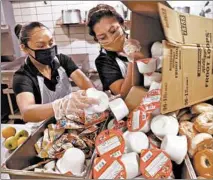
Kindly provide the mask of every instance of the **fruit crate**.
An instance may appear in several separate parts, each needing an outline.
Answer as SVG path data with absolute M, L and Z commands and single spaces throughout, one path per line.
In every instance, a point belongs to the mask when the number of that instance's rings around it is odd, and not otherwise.
M 1 173 L 5 173 L 9 174 L 10 178 L 13 179 L 85 179 L 91 171 L 93 162 L 95 157 L 95 153 L 93 153 L 88 166 L 87 166 L 85 175 L 83 176 L 74 176 L 62 174 L 58 174 L 29 171 L 21 170 L 24 168 L 34 164 L 38 163 L 43 160 L 35 155 L 37 155 L 36 149 L 35 151 L 34 145 L 41 136 L 42 138 L 44 130 L 48 127 L 48 124 L 54 123 L 56 122 L 54 118 L 53 118 L 41 124 L 41 125 L 35 132 L 31 134 L 28 139 L 9 156 L 3 164 L 1 168 Z M 109 117 L 101 126 L 99 130 L 99 132 L 105 128 L 106 127 L 106 123 L 111 119 Z

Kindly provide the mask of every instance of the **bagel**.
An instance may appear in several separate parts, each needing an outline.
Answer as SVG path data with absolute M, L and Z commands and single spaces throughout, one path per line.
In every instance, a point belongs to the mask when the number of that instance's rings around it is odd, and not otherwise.
M 194 114 L 200 114 L 206 112 L 213 112 L 213 105 L 206 103 L 198 103 L 200 104 L 193 105 L 191 108 L 191 113 Z
M 209 177 L 209 178 L 213 177 L 213 150 L 209 149 L 204 149 L 206 150 L 202 150 L 196 153 L 193 159 L 193 162 L 196 173 L 200 176 L 205 177 Z
M 179 130 L 179 134 L 182 135 L 186 135 L 187 139 L 193 139 L 198 133 L 196 129 L 195 130 L 194 125 L 192 122 L 186 121 L 182 121 L 184 122 L 180 122 Z
M 195 120 L 194 125 L 197 131 L 205 133 L 209 133 L 209 134 L 213 135 L 213 111 L 211 112 L 205 112 L 199 115 Z
M 197 145 L 197 151 L 200 151 L 206 149 L 212 149 L 213 151 L 213 138 L 209 139 L 207 139 L 201 142 Z
M 190 143 L 189 147 L 188 152 L 191 158 L 192 157 L 193 157 L 196 152 L 197 152 L 197 148 L 198 144 L 207 139 L 212 139 L 212 136 L 210 134 L 204 133 L 200 133 L 196 135 L 189 143 Z

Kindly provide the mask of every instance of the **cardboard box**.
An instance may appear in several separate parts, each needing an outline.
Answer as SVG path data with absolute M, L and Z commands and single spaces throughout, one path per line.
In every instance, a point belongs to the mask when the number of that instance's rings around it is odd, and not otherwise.
M 172 44 L 166 41 L 163 42 L 164 49 L 163 54 L 164 52 L 163 71 L 162 79 L 161 102 L 161 112 L 164 113 L 170 112 L 182 108 L 210 99 L 213 97 L 213 73 L 212 69 L 213 65 L 213 51 L 211 47 L 210 51 L 205 45 L 200 47 L 190 46 L 180 46 Z M 210 54 L 207 55 L 208 50 Z
M 139 40 L 142 46 L 142 53 L 147 57 L 152 57 L 150 52 L 152 44 L 157 41 L 163 42 L 164 47 L 163 56 L 162 84 L 161 99 L 161 113 L 163 114 L 167 113 L 213 98 L 213 52 L 212 43 L 213 23 L 212 19 L 205 18 L 177 12 L 169 8 L 169 5 L 166 3 L 135 1 L 122 2 L 132 10 L 131 38 Z M 132 76 L 133 80 L 133 86 L 143 86 L 143 77 L 139 72 L 136 63 L 133 67 L 133 72 Z
M 130 111 L 134 110 L 134 108 L 138 106 L 141 102 L 142 98 L 147 94 L 147 90 L 145 88 L 138 86 L 133 86 L 130 90 L 126 98 L 125 97 L 125 102 L 127 106 Z

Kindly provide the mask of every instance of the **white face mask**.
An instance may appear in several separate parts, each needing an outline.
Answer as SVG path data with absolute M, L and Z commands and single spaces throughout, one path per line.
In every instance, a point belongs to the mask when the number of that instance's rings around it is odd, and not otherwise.
M 109 51 L 120 52 L 124 51 L 123 50 L 123 46 L 125 41 L 126 36 L 125 38 L 125 34 L 122 28 L 120 27 L 113 35 L 111 39 L 112 39 L 111 42 L 103 43 L 104 42 L 99 42 L 103 48 Z

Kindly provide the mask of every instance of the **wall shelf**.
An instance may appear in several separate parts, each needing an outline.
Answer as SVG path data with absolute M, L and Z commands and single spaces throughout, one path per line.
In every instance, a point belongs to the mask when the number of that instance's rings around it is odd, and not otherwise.
M 62 19 L 59 19 L 56 23 L 56 25 L 62 26 L 75 27 L 80 27 L 87 26 L 86 22 L 81 23 L 77 24 L 64 24 L 62 23 Z M 127 29 L 130 29 L 131 21 L 129 20 L 125 20 L 124 22 L 124 26 L 125 25 Z

